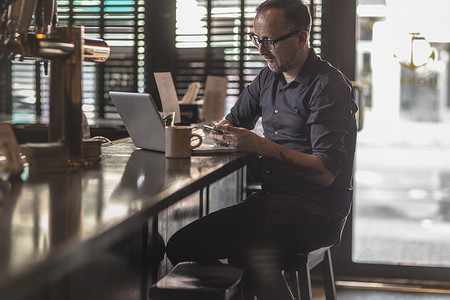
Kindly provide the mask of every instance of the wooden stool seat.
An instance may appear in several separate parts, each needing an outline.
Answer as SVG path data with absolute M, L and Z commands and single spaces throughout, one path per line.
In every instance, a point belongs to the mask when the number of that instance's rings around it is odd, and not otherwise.
M 204 264 L 192 262 L 183 262 L 178 264 L 165 276 L 150 288 L 149 295 L 151 300 L 215 300 L 222 300 L 231 299 L 240 293 L 239 284 L 244 273 L 242 269 L 237 268 L 230 265 L 210 264 Z
M 310 271 L 320 263 L 322 268 L 322 277 L 326 300 L 336 300 L 336 293 L 333 268 L 332 264 L 330 246 L 318 249 L 305 254 L 298 253 L 282 257 L 281 267 L 283 271 L 288 274 L 291 279 L 292 292 L 297 299 L 306 300 L 312 299 L 311 280 Z

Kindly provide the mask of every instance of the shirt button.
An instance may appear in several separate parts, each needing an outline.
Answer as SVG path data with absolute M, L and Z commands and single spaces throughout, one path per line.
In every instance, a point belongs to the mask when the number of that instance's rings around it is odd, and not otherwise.
M 278 133 L 278 131 L 275 131 L 274 134 L 277 135 Z
M 268 170 L 265 171 L 267 175 L 268 174 L 271 172 Z
M 277 109 L 273 112 L 275 112 L 276 115 L 279 111 Z

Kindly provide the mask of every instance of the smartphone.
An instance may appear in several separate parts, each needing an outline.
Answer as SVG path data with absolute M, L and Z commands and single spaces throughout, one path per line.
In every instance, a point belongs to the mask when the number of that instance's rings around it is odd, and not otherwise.
M 207 125 L 203 125 L 204 129 L 206 129 L 208 131 L 212 132 L 216 134 L 224 134 L 224 132 L 220 130 L 214 129 L 214 127 Z

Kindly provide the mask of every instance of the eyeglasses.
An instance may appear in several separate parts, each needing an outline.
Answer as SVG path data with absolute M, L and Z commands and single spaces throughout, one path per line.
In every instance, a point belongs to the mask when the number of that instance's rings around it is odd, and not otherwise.
M 261 39 L 257 37 L 255 33 L 250 33 L 249 36 L 253 44 L 259 49 L 260 45 L 261 45 L 265 48 L 270 51 L 275 50 L 275 43 L 276 43 L 289 38 L 302 30 L 295 30 L 274 40 L 271 40 L 267 38 Z

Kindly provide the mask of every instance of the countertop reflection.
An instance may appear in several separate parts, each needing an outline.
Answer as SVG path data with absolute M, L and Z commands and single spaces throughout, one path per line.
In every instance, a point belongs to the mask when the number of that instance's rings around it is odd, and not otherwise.
M 25 180 L 20 182 L 1 182 L 0 187 L 0 294 L 5 291 L 16 289 L 26 282 L 26 287 L 30 288 L 30 279 L 38 285 L 43 283 L 38 280 L 40 274 L 59 276 L 86 261 L 88 256 L 100 253 L 119 239 L 141 228 L 149 217 L 186 196 L 244 166 L 246 162 L 246 156 L 241 154 L 206 156 L 194 156 L 189 159 L 165 159 L 164 154 L 143 150 L 137 150 L 131 141 L 127 140 L 113 145 L 103 146 L 101 166 L 95 169 L 80 170 L 53 174 L 25 174 Z

